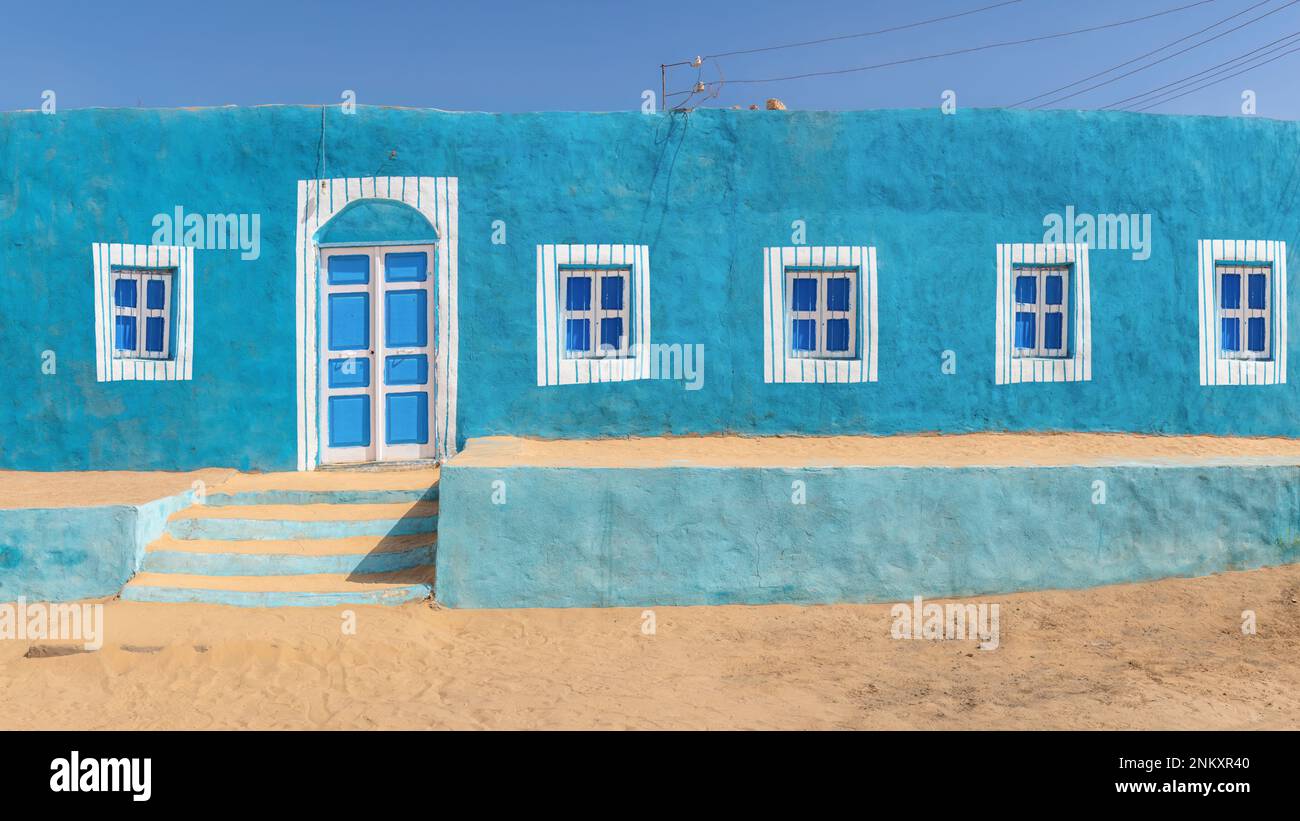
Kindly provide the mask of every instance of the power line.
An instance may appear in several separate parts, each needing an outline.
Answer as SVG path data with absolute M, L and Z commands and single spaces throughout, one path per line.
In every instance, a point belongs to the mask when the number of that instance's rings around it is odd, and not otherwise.
M 1300 45 L 1293 48 L 1254 66 L 1250 66 L 1221 78 L 1204 84 L 1159 101 L 1134 109 L 1139 112 L 1144 111 L 1217 84 L 1273 62 L 1300 50 Z
M 728 84 L 747 84 L 779 82 L 816 77 L 847 74 L 982 51 L 992 49 L 1026 44 L 1119 27 L 1152 19 L 1210 3 L 1216 0 L 1197 0 L 1197 2 L 1134 18 L 1068 31 L 1011 41 L 992 43 L 946 52 L 907 58 L 852 68 L 815 72 L 771 78 L 730 80 Z M 687 92 L 674 92 L 671 96 Z
M 1246 22 L 1177 51 L 1120 75 L 1050 101 L 1038 104 L 1032 107 L 1037 109 L 1052 105 L 1110 84 L 1146 70 L 1173 58 L 1244 28 L 1300 2 L 1300 0 L 1291 0 L 1278 7 Z
M 772 46 L 738 50 L 710 55 L 706 55 L 703 59 L 708 60 L 716 58 L 772 51 L 867 37 L 910 29 L 963 17 L 1022 2 L 1022 0 L 1006 0 L 998 3 L 966 11 L 877 30 Z
M 1146 91 L 1108 104 L 1099 110 L 1105 110 L 1122 107 L 1125 103 L 1145 97 L 1160 96 L 1157 92 L 1191 81 L 1198 76 L 1206 74 L 1225 66 L 1230 66 L 1227 70 L 1238 67 L 1229 65 L 1235 63 L 1239 64 L 1243 61 L 1249 62 L 1248 58 L 1262 51 L 1266 54 L 1272 53 L 1286 47 L 1286 44 L 1266 51 L 1270 47 L 1287 40 L 1291 40 L 1300 35 L 1300 32 L 1295 32 L 1270 42 L 1223 62 L 1182 78 Z
M 1210 30 L 1234 18 L 1266 4 L 1272 0 L 1262 0 L 1256 4 L 1234 14 L 1224 18 L 1204 28 L 1173 41 L 1153 50 L 1124 62 L 1057 88 L 1024 99 L 1011 104 L 1007 107 L 1017 107 L 1039 98 L 1051 95 L 1101 76 L 1155 54 L 1181 42 Z

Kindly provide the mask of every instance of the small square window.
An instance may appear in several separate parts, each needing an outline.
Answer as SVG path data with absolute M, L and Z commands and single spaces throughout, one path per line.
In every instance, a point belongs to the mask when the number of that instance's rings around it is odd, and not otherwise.
M 1067 331 L 1069 266 L 1056 265 L 1022 264 L 1015 267 L 1014 358 L 1064 358 L 1068 356 Z
M 1220 332 L 1219 357 L 1227 359 L 1265 360 L 1271 358 L 1269 331 L 1272 321 L 1269 293 L 1271 266 L 1230 263 L 1220 263 L 1216 266 L 1218 273 L 1219 297 L 1217 301 Z
M 118 268 L 113 270 L 113 357 L 119 359 L 146 359 L 157 360 L 170 358 L 171 286 L 174 271 L 168 269 Z M 141 291 L 144 296 L 143 305 L 140 300 Z
M 584 267 L 580 268 L 561 268 L 560 276 L 563 295 L 564 343 L 562 350 L 565 359 L 584 358 L 625 357 L 629 355 L 630 301 L 630 272 L 623 267 L 605 270 Z M 593 286 L 598 288 L 597 294 L 593 294 Z
M 786 269 L 788 297 L 788 321 L 790 330 L 790 354 L 797 358 L 842 359 L 856 356 L 855 330 L 858 322 L 855 300 L 855 290 L 859 271 L 855 268 L 805 268 L 792 266 Z

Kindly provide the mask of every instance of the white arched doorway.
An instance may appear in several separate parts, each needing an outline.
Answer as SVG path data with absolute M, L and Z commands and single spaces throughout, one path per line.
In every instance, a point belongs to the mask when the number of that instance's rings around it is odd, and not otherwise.
M 363 200 L 390 200 L 410 206 L 424 216 L 437 234 L 436 249 L 432 248 L 430 277 L 434 303 L 432 336 L 431 389 L 427 415 L 433 455 L 442 460 L 455 452 L 458 337 L 457 318 L 457 178 L 440 177 L 369 177 L 299 181 L 297 194 L 296 289 L 296 338 L 297 458 L 299 470 L 315 469 L 322 462 L 322 393 L 323 377 L 321 338 L 322 249 L 316 238 L 320 229 L 354 203 Z M 381 241 L 369 246 L 368 254 L 400 251 L 400 245 L 387 250 Z M 400 447 L 392 452 L 406 453 Z

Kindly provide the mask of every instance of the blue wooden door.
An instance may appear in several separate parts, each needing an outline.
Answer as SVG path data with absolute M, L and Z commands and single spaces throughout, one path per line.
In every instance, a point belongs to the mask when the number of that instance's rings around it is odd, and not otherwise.
M 431 416 L 434 405 L 434 245 L 336 247 L 321 251 L 321 462 L 326 464 L 417 460 L 432 458 L 437 450 Z

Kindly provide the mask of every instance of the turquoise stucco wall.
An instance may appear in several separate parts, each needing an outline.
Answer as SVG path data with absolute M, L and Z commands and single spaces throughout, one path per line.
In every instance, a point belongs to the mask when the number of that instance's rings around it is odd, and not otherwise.
M 1300 561 L 1300 466 L 1281 466 L 781 469 L 721 468 L 614 469 L 457 467 L 454 459 L 442 472 L 435 598 L 446 606 L 472 608 L 879 602 L 1101 585 L 1258 567 Z M 804 481 L 806 504 L 793 504 L 792 482 Z M 505 504 L 493 502 L 496 481 L 504 482 Z M 1095 504 L 1097 480 L 1105 483 L 1105 504 Z
M 136 505 L 111 505 L 91 507 L 0 509 L 0 603 L 24 597 L 33 601 L 65 601 L 116 595 L 141 566 L 146 546 L 162 534 L 168 516 L 191 503 L 193 492 L 187 492 Z
M 675 433 L 888 433 L 908 431 L 1078 430 L 1295 435 L 1298 381 L 1267 388 L 1201 388 L 1197 378 L 1196 239 L 1293 237 L 1298 211 L 1300 125 L 1254 118 L 1165 117 L 1116 113 L 921 110 L 835 113 L 699 111 L 689 116 L 628 113 L 501 115 L 367 108 L 346 116 L 317 107 L 183 110 L 94 110 L 0 114 L 0 350 L 7 364 L 0 413 L 0 467 L 28 469 L 294 468 L 296 449 L 294 373 L 294 246 L 297 179 L 321 176 L 422 175 L 459 177 L 460 437 L 502 434 L 572 437 Z M 535 386 L 535 245 L 564 242 L 627 242 L 650 246 L 653 340 L 705 346 L 705 386 L 693 392 L 670 380 L 543 388 Z M 192 213 L 260 214 L 261 257 L 242 261 L 238 250 L 196 251 L 194 382 L 95 382 L 90 243 L 151 241 L 153 216 L 179 206 Z M 995 243 L 1041 241 L 1044 216 L 1069 206 L 1088 213 L 1150 213 L 1154 227 L 1150 260 L 1136 262 L 1127 251 L 1092 251 L 1092 382 L 994 386 Z M 879 248 L 879 381 L 868 385 L 767 385 L 762 379 L 761 247 L 788 244 L 792 219 L 805 220 L 809 245 L 870 244 Z M 940 353 L 957 352 L 957 375 L 940 374 Z M 493 220 L 506 223 L 507 244 L 491 244 Z M 44 350 L 57 354 L 57 374 L 42 374 Z

